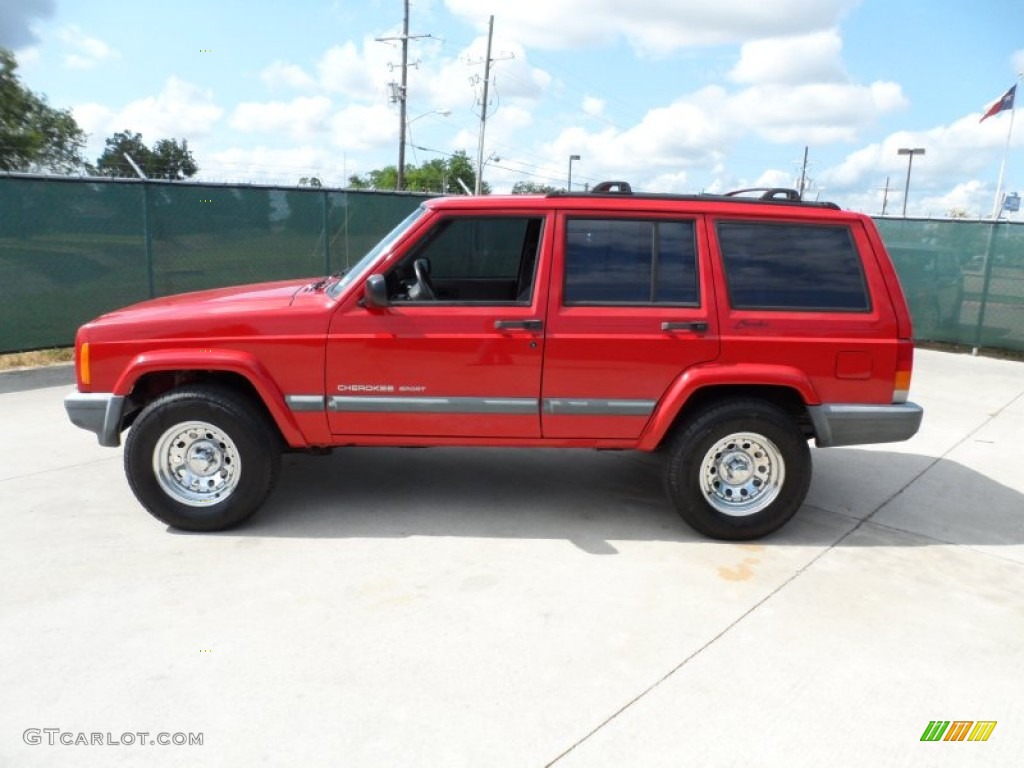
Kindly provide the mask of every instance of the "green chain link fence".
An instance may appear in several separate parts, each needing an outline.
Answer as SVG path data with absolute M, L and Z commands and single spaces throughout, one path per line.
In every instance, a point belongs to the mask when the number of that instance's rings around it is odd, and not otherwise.
M 287 188 L 128 180 L 64 179 L 8 175 L 0 178 L 0 353 L 70 345 L 78 326 L 102 313 L 150 297 L 233 284 L 327 274 L 355 262 L 424 198 L 420 195 L 307 188 Z M 876 221 L 897 268 L 913 314 L 917 339 L 1024 351 L 1024 224 L 881 218 Z
M 72 344 L 77 327 L 102 313 L 146 298 L 227 285 L 328 274 L 353 264 L 424 199 L 422 195 L 301 188 L 283 188 L 125 180 L 31 178 L 10 176 L 0 178 L 0 353 Z
M 916 340 L 947 342 L 970 346 L 1024 351 L 1024 223 L 878 218 L 876 223 L 896 267 L 913 317 Z

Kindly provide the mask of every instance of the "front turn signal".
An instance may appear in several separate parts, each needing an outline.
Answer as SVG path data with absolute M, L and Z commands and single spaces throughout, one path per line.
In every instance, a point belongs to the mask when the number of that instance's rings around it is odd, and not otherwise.
M 89 349 L 89 343 L 87 342 L 81 345 L 79 352 L 79 358 L 78 365 L 80 382 L 84 385 L 88 386 L 91 382 L 90 358 Z

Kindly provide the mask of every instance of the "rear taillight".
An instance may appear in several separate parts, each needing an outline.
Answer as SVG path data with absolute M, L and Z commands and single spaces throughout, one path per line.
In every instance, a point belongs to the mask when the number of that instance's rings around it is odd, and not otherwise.
M 907 401 L 910 388 L 913 363 L 913 342 L 909 340 L 899 340 L 897 348 L 896 368 L 894 377 L 892 403 L 903 403 Z

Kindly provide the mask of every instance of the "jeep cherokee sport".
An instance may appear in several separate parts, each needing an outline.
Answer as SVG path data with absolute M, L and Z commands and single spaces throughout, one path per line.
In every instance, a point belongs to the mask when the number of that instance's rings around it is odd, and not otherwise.
M 898 441 L 916 434 L 923 409 L 907 401 L 913 354 L 911 320 L 895 270 L 871 219 L 827 203 L 803 203 L 792 190 L 768 190 L 760 197 L 633 194 L 626 183 L 611 181 L 589 194 L 430 198 L 343 275 L 206 291 L 157 299 L 104 315 L 80 328 L 76 340 L 77 391 L 65 399 L 70 420 L 113 447 L 130 426 L 124 452 L 125 473 L 137 498 L 155 517 L 175 528 L 208 532 L 233 526 L 254 514 L 276 484 L 282 450 L 321 452 L 336 446 L 517 446 L 640 450 L 663 453 L 666 494 L 688 524 L 712 538 L 752 539 L 776 530 L 794 515 L 806 495 L 811 475 L 810 438 L 820 447 Z

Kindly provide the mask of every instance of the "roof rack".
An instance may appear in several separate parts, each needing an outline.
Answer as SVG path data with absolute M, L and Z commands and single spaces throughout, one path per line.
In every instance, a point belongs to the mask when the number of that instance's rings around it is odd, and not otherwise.
M 589 191 L 592 193 L 599 194 L 603 193 L 632 194 L 632 189 L 630 183 L 623 181 L 605 181 L 597 184 Z
M 776 204 L 784 205 L 798 205 L 839 210 L 839 206 L 833 202 L 804 201 L 797 190 L 783 187 L 764 187 L 740 189 L 721 194 L 709 194 L 685 195 L 666 193 L 634 193 L 630 184 L 625 181 L 605 181 L 597 184 L 586 193 L 560 191 L 548 193 L 547 197 L 560 197 L 592 194 L 603 195 L 626 195 L 643 199 L 655 199 L 689 201 L 705 201 L 712 199 L 721 202 Z M 749 193 L 761 193 L 755 197 L 751 197 Z
M 763 193 L 756 199 L 765 200 L 783 200 L 791 202 L 802 202 L 801 194 L 796 189 L 778 187 L 772 188 L 760 187 L 735 190 L 725 193 L 725 197 L 736 197 L 756 192 Z

